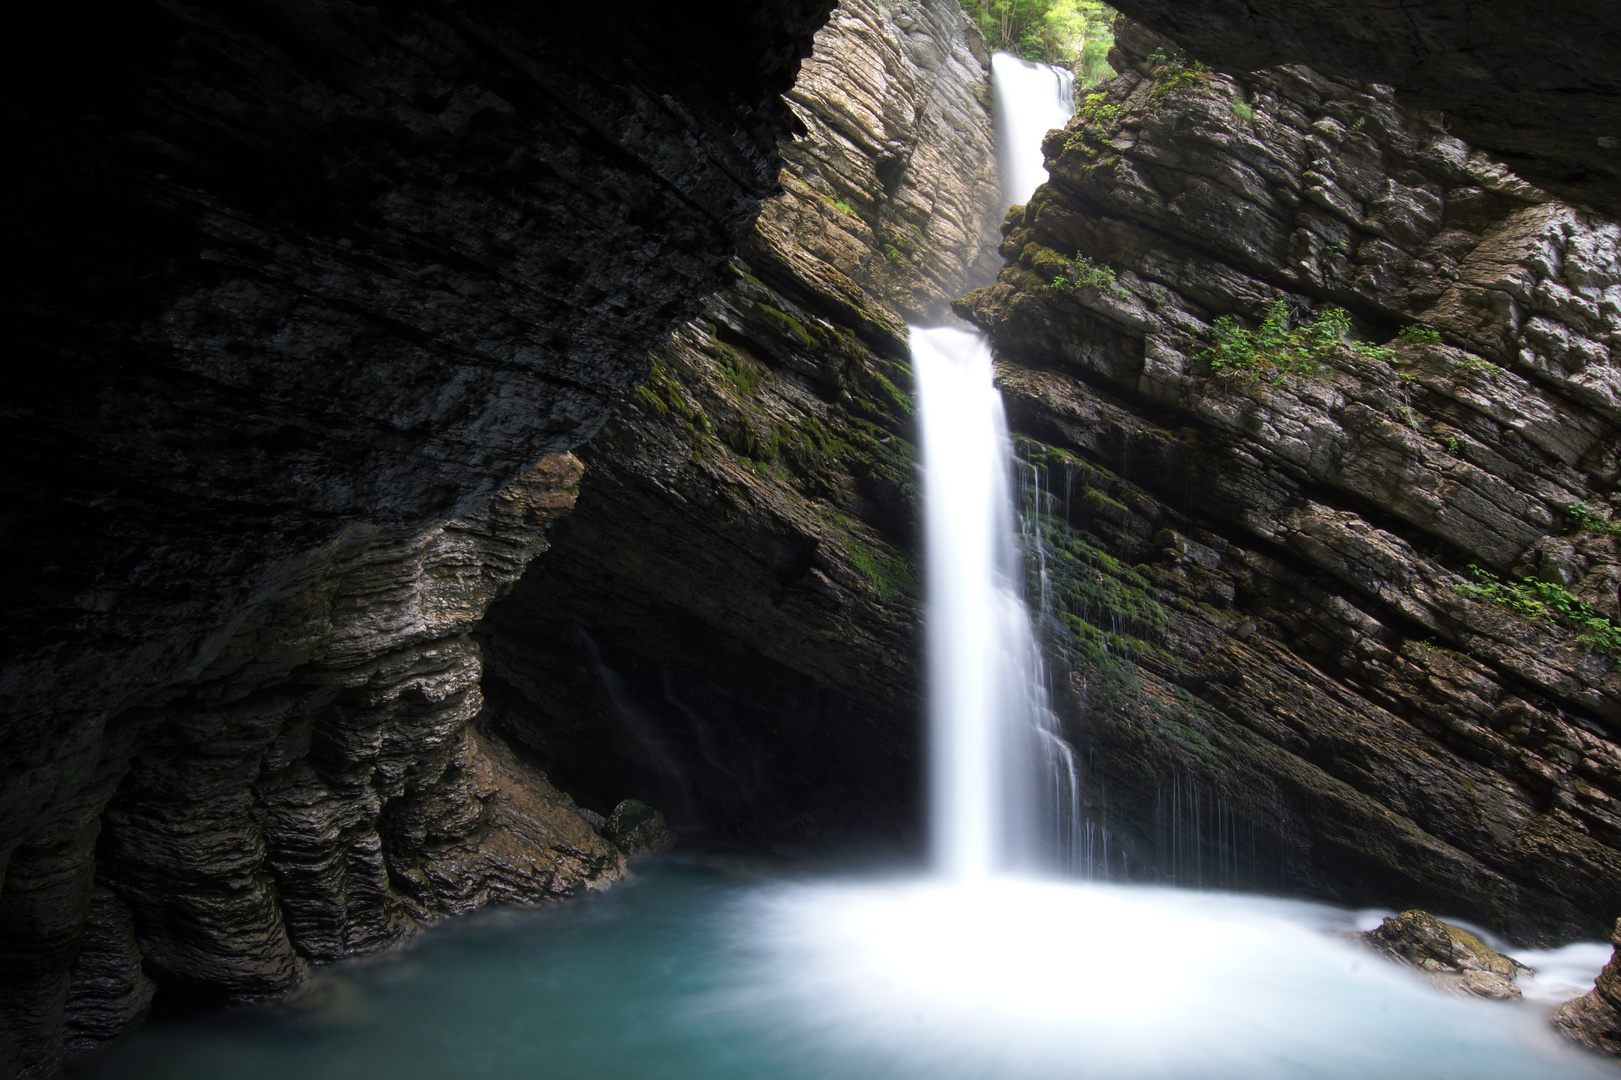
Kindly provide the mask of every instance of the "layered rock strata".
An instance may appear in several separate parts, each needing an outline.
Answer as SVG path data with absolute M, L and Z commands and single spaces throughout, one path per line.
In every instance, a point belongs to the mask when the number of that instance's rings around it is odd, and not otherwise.
M 800 127 L 782 97 L 830 4 L 816 0 L 671 6 L 634 0 L 557 9 L 497 1 L 472 5 L 66 4 L 20 14 L 6 40 L 6 313 L 13 337 L 0 425 L 7 460 L 0 809 L 0 1061 L 28 1076 L 54 1073 L 65 1049 L 110 1034 L 141 1012 L 152 988 L 240 1000 L 296 986 L 306 964 L 395 941 L 421 918 L 498 898 L 541 899 L 613 877 L 622 859 L 530 765 L 474 729 L 481 661 L 468 630 L 545 543 L 546 524 L 569 507 L 579 466 L 565 452 L 598 429 L 617 391 L 646 376 L 646 354 L 718 284 L 762 197 L 777 188 L 777 140 Z
M 1331 77 L 1381 83 L 1395 88 L 1406 105 L 1444 110 L 1449 133 L 1487 150 L 1521 174 L 1575 204 L 1588 205 L 1613 218 L 1621 217 L 1621 78 L 1615 63 L 1615 42 L 1621 38 L 1621 12 L 1611 5 L 1564 0 L 1530 3 L 1520 0 L 1492 0 L 1414 5 L 1347 4 L 1328 0 L 1204 0 L 1196 4 L 1170 0 L 1121 0 L 1118 9 L 1183 46 L 1200 59 L 1223 70 L 1242 71 L 1302 62 Z
M 1048 579 L 1043 622 L 1066 692 L 1059 703 L 1090 767 L 1092 815 L 1111 835 L 1108 873 L 1297 890 L 1354 904 L 1417 905 L 1457 914 L 1529 940 L 1590 936 L 1609 924 L 1621 877 L 1621 677 L 1614 649 L 1621 567 L 1613 518 L 1618 475 L 1617 226 L 1531 188 L 1377 86 L 1338 82 L 1296 66 L 1231 77 L 1198 68 L 1165 41 L 1122 21 L 1113 80 L 1045 143 L 1052 182 L 1008 216 L 1001 278 L 958 305 L 993 334 L 1012 423 L 1025 437 L 1027 491 L 1041 524 L 1035 554 Z M 1333 304 L 1352 316 L 1308 362 L 1214 366 L 1217 317 L 1247 320 L 1253 344 Z
M 916 460 L 903 320 L 938 317 L 950 297 L 973 284 L 994 239 L 996 184 L 985 52 L 958 6 L 949 0 L 883 4 L 861 0 L 842 5 L 822 32 L 790 99 L 812 136 L 785 149 L 784 195 L 766 203 L 731 284 L 654 354 L 654 375 L 580 452 L 591 466 L 579 505 L 547 555 L 492 612 L 486 631 L 490 712 L 497 728 L 531 748 L 564 787 L 598 813 L 630 794 L 661 807 L 681 834 L 710 833 L 790 845 L 867 842 L 915 847 L 920 735 Z

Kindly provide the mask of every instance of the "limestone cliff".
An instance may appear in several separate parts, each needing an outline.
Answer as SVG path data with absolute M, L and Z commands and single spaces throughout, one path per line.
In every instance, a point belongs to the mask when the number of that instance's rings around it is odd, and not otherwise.
M 159 988 L 212 1000 L 251 998 L 297 986 L 306 963 L 386 945 L 423 918 L 501 897 L 536 900 L 613 877 L 621 860 L 534 768 L 473 729 L 481 662 L 469 629 L 545 543 L 546 526 L 571 506 L 579 464 L 565 452 L 598 429 L 617 391 L 645 377 L 648 353 L 714 289 L 778 172 L 777 140 L 799 127 L 782 95 L 830 4 L 823 0 L 541 5 L 495 2 L 388 5 L 65 3 L 20 12 L 8 29 L 4 70 L 7 361 L 0 427 L 7 462 L 0 796 L 0 1071 L 50 1075 L 74 1048 L 121 1030 Z
M 1044 145 L 1053 181 L 1008 217 L 1001 278 L 958 306 L 994 333 L 1001 384 L 1037 490 L 1051 603 L 1044 620 L 1067 685 L 1068 731 L 1087 750 L 1095 819 L 1111 833 L 1111 871 L 1298 890 L 1352 904 L 1419 905 L 1467 916 L 1528 939 L 1592 935 L 1608 925 L 1621 881 L 1621 680 L 1614 640 L 1621 569 L 1611 517 L 1619 464 L 1615 224 L 1551 199 L 1376 86 L 1338 82 L 1297 66 L 1232 77 L 1199 68 L 1168 42 L 1122 21 L 1112 80 Z M 1310 363 L 1217 364 L 1218 316 L 1249 320 L 1251 344 L 1332 304 L 1350 312 Z
M 811 136 L 785 148 L 784 194 L 766 203 L 730 286 L 654 354 L 654 375 L 579 453 L 589 466 L 579 506 L 549 552 L 490 614 L 486 691 L 497 728 L 532 748 L 567 790 L 598 810 L 631 793 L 662 807 L 678 829 L 793 843 L 859 841 L 915 847 L 921 711 L 916 461 L 903 320 L 936 317 L 994 258 L 996 188 L 985 52 L 954 0 L 851 1 L 832 15 L 789 98 Z

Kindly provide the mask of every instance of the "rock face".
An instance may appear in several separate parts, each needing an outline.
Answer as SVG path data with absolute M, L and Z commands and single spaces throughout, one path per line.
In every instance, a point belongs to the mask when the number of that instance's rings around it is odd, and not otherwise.
M 1500 1000 L 1520 1000 L 1523 994 L 1514 983 L 1519 974 L 1530 972 L 1526 966 L 1488 947 L 1474 934 L 1441 921 L 1429 913 L 1416 910 L 1385 918 L 1380 926 L 1362 936 L 1364 941 L 1387 958 L 1422 971 L 1439 987 L 1457 995 Z
M 579 506 L 547 554 L 491 613 L 486 629 L 490 713 L 496 728 L 532 750 L 560 784 L 598 814 L 630 795 L 660 807 L 680 834 L 711 832 L 784 844 L 862 842 L 914 846 L 920 735 L 916 462 L 903 319 L 926 319 L 973 282 L 994 234 L 995 173 L 984 50 L 952 0 L 885 4 L 856 0 L 833 14 L 789 99 L 813 136 L 785 149 L 784 195 L 766 202 L 732 284 L 654 354 L 654 374 L 579 453 L 590 465 Z
M 1488 151 L 1522 175 L 1578 205 L 1588 205 L 1614 218 L 1621 217 L 1621 76 L 1614 62 L 1613 44 L 1621 33 L 1621 12 L 1612 5 L 1563 0 L 1529 3 L 1524 0 L 1492 0 L 1414 5 L 1346 4 L 1330 0 L 1121 0 L 1119 10 L 1189 49 L 1196 57 L 1224 70 L 1247 71 L 1287 63 L 1307 63 L 1328 76 L 1391 85 L 1408 105 L 1445 110 L 1450 133 Z
M 1621 1057 L 1621 962 L 1617 958 L 1621 953 L 1621 920 L 1619 920 L 1610 938 L 1616 950 L 1597 979 L 1593 990 L 1564 1004 L 1554 1014 L 1553 1023 L 1563 1034 L 1599 1052 Z
M 1053 181 L 1008 217 L 999 282 L 964 299 L 958 309 L 992 331 L 1013 426 L 1023 435 L 1031 508 L 1039 507 L 1049 607 L 1042 612 L 1070 732 L 1091 765 L 1092 814 L 1111 834 L 1109 871 L 1178 881 L 1288 888 L 1343 901 L 1440 907 L 1527 939 L 1586 936 L 1609 924 L 1621 877 L 1621 676 L 1615 654 L 1621 567 L 1612 519 L 1618 466 L 1615 224 L 1550 199 L 1373 86 L 1346 84 L 1294 66 L 1233 78 L 1192 67 L 1171 43 L 1122 21 L 1112 80 L 1045 147 Z M 1213 366 L 1214 320 L 1232 314 L 1262 337 L 1331 304 L 1349 309 L 1349 330 L 1302 365 Z
M 0 670 L 0 1070 L 39 1075 L 141 1014 L 152 988 L 243 1000 L 295 986 L 307 964 L 397 941 L 418 919 L 500 898 L 536 900 L 611 879 L 623 859 L 531 765 L 471 726 L 481 702 L 474 623 L 544 545 L 547 525 L 571 506 L 580 465 L 565 452 L 598 429 L 617 391 L 645 376 L 647 353 L 714 288 L 778 173 L 777 140 L 799 126 L 782 97 L 829 6 L 824 0 L 718 1 L 674 7 L 640 0 L 555 8 L 502 1 L 398 6 L 73 3 L 25 13 L 12 25 L 4 74 L 8 361 L 0 427 L 6 458 L 4 662 Z

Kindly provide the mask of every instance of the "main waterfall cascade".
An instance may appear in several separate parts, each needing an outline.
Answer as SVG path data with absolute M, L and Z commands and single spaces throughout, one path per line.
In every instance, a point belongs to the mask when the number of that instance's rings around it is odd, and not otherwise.
M 929 821 L 935 866 L 956 881 L 982 879 L 998 869 L 1073 868 L 1078 854 L 1080 794 L 1074 753 L 1058 734 L 1046 687 L 1042 660 L 1020 589 L 1023 573 L 1015 529 L 1011 471 L 1012 451 L 1001 400 L 993 385 L 990 346 L 983 335 L 949 328 L 913 329 L 910 338 L 917 381 L 925 482 L 925 538 L 931 787 Z
M 1081 857 L 1080 786 L 1073 749 L 1061 738 L 1049 698 L 1041 656 L 1022 595 L 1023 574 L 1014 517 L 1012 449 L 1000 396 L 994 388 L 989 340 L 978 331 L 913 327 L 909 329 L 918 394 L 924 473 L 927 662 L 930 724 L 930 836 L 935 867 L 953 880 L 979 880 L 1000 869 L 1075 869 Z M 1046 176 L 1039 144 L 1047 131 L 1064 124 L 1073 110 L 1071 73 L 998 52 L 991 62 L 1002 185 L 1007 202 L 1024 201 Z
M 383 962 L 324 970 L 302 1008 L 235 1019 L 149 1024 L 90 1070 L 109 1080 L 435 1078 L 476 1073 L 488 1080 L 584 1075 L 629 1080 L 817 1080 L 854 1074 L 874 1080 L 1298 1080 L 1362 1080 L 1376 1076 L 1497 1080 L 1612 1076 L 1613 1068 L 1562 1043 L 1545 1023 L 1550 1004 L 1586 987 L 1609 950 L 1598 943 L 1520 957 L 1544 970 L 1526 985 L 1526 1007 L 1451 997 L 1343 938 L 1378 922 L 1378 914 L 1252 896 L 1072 881 L 1018 871 L 1072 868 L 1078 857 L 1079 794 L 1073 753 L 1059 738 L 1021 585 L 1008 432 L 985 337 L 957 329 L 912 329 L 926 475 L 927 638 L 932 720 L 932 840 L 936 872 L 927 876 L 777 881 L 735 863 L 656 863 L 603 896 L 534 912 L 492 912 L 426 933 L 416 949 Z M 996 100 L 1010 131 L 1027 120 L 1031 142 L 1068 117 L 1063 74 L 998 55 Z M 1011 200 L 1026 199 L 1040 177 L 1009 180 Z

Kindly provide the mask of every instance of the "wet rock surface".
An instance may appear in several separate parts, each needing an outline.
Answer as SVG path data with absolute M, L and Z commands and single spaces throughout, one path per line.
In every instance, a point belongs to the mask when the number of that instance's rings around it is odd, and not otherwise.
M 1615 224 L 1552 200 L 1375 87 L 1337 82 L 1297 66 L 1235 78 L 1196 68 L 1172 44 L 1124 21 L 1117 30 L 1119 78 L 1101 87 L 1045 146 L 1052 181 L 1007 218 L 1000 280 L 957 306 L 992 332 L 1011 420 L 1023 443 L 1033 558 L 1046 575 L 1042 616 L 1070 732 L 1091 767 L 1090 814 L 1109 831 L 1108 872 L 1302 891 L 1351 903 L 1418 905 L 1449 910 L 1524 939 L 1586 937 L 1609 925 L 1621 869 L 1613 777 L 1621 686 L 1612 640 L 1621 570 L 1611 518 L 1618 470 L 1612 343 Z M 1349 309 L 1348 333 L 1306 366 L 1212 367 L 1213 322 L 1230 314 L 1258 333 L 1277 303 L 1298 326 L 1330 304 Z M 1546 594 L 1588 623 L 1523 601 Z
M 1422 971 L 1440 988 L 1459 995 L 1497 1000 L 1520 1000 L 1523 994 L 1514 984 L 1517 976 L 1531 972 L 1526 966 L 1486 946 L 1475 934 L 1444 922 L 1426 912 L 1416 910 L 1385 918 L 1380 926 L 1362 935 L 1362 940 L 1386 958 Z
M 1449 132 L 1490 152 L 1520 174 L 1577 205 L 1588 205 L 1614 218 L 1621 215 L 1621 82 L 1608 47 L 1621 33 L 1621 13 L 1610 6 L 1559 0 L 1552 3 L 1518 0 L 1412 5 L 1343 4 L 1328 0 L 1219 0 L 1194 4 L 1169 0 L 1123 0 L 1117 8 L 1141 23 L 1173 39 L 1203 61 L 1225 70 L 1248 71 L 1289 63 L 1307 63 L 1326 75 L 1393 86 L 1408 106 L 1445 110 Z
M 812 136 L 785 149 L 784 194 L 766 203 L 729 286 L 654 354 L 654 374 L 579 453 L 589 466 L 579 505 L 547 554 L 491 613 L 485 628 L 489 714 L 495 727 L 532 751 L 564 788 L 599 815 L 629 795 L 661 809 L 682 837 L 712 835 L 792 847 L 844 843 L 916 848 L 921 708 L 916 456 L 903 320 L 935 316 L 982 271 L 994 236 L 994 156 L 988 109 L 987 56 L 955 2 L 843 4 L 830 20 L 789 99 Z
M 1612 956 L 1598 977 L 1593 990 L 1561 1006 L 1553 1016 L 1553 1024 L 1562 1033 L 1594 1050 L 1621 1058 L 1621 962 L 1617 958 L 1617 952 L 1612 952 Z M 1610 937 L 1616 950 L 1621 950 L 1621 919 Z
M 778 139 L 798 126 L 782 97 L 828 3 L 662 5 L 628 0 L 559 10 L 505 2 L 394 6 L 70 4 L 25 13 L 11 29 L 5 68 L 7 313 L 13 344 L 1 413 L 7 463 L 0 795 L 0 1053 L 5 1069 L 38 1076 L 139 1015 L 150 987 L 217 1000 L 248 1000 L 296 986 L 310 963 L 387 945 L 425 919 L 497 899 L 539 901 L 613 878 L 623 859 L 531 765 L 476 728 L 481 659 L 469 631 L 544 544 L 548 524 L 571 506 L 579 465 L 564 452 L 598 430 L 616 392 L 646 376 L 648 352 L 717 286 L 762 197 L 777 189 Z M 129 970 L 129 932 L 146 960 Z

